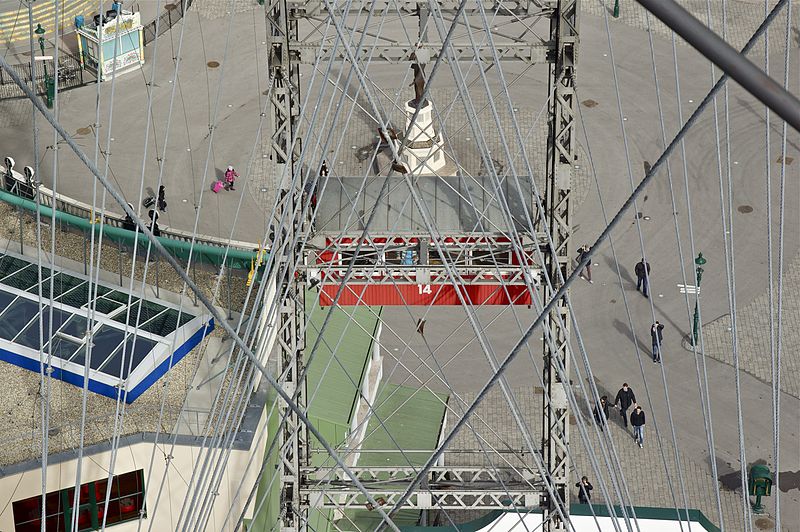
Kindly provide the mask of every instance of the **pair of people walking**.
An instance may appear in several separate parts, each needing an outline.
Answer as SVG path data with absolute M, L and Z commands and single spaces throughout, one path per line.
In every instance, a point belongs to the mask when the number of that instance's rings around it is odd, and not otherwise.
M 158 211 L 163 212 L 167 212 L 167 203 L 166 201 L 165 186 L 160 184 L 158 192 L 157 197 L 150 196 L 146 198 L 143 202 L 143 206 L 148 209 L 155 206 Z
M 636 404 L 636 398 L 634 393 L 627 383 L 623 383 L 615 398 L 614 406 L 620 409 L 619 410 L 626 430 L 628 426 L 628 410 L 632 405 L 634 409 L 630 415 L 630 423 L 633 428 L 633 437 L 641 449 L 643 447 L 644 435 L 645 415 L 640 405 Z

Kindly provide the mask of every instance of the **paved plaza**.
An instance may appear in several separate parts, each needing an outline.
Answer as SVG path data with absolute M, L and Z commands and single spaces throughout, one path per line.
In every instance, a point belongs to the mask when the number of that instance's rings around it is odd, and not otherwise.
M 687 136 L 687 181 L 679 149 L 620 226 L 594 258 L 593 285 L 579 279 L 571 293 L 578 326 L 572 337 L 581 336 L 597 383 L 612 397 L 623 380 L 631 383 L 648 415 L 648 445 L 641 451 L 615 422 L 610 430 L 630 492 L 624 500 L 638 506 L 684 506 L 677 479 L 682 471 L 688 506 L 700 509 L 714 522 L 719 520 L 699 388 L 709 389 L 718 475 L 722 480 L 722 515 L 727 531 L 744 530 L 741 494 L 735 490 L 740 458 L 737 399 L 722 222 L 720 190 L 714 110 L 709 108 Z M 143 72 L 121 77 L 114 85 L 113 129 L 95 128 L 94 104 L 98 87 L 88 86 L 60 95 L 59 118 L 78 143 L 103 171 L 108 160 L 109 177 L 131 203 L 139 202 L 139 175 L 145 169 L 145 187 L 155 188 L 161 168 L 170 206 L 163 222 L 172 227 L 253 242 L 263 239 L 275 193 L 274 168 L 266 152 L 266 139 L 255 139 L 268 109 L 263 13 L 247 2 L 235 2 L 228 52 L 225 48 L 229 1 L 195 0 L 182 44 L 179 25 L 158 40 L 158 57 L 153 66 L 154 44 L 148 46 Z M 612 216 L 642 176 L 663 150 L 645 17 L 633 0 L 621 0 L 621 18 L 609 19 L 613 48 L 609 48 L 601 2 L 582 1 L 581 42 L 577 89 L 589 143 L 579 129 L 579 161 L 574 186 L 573 250 L 594 240 L 605 225 L 603 211 Z M 730 142 L 738 345 L 739 383 L 746 463 L 762 460 L 773 467 L 772 371 L 770 359 L 765 152 L 771 163 L 773 224 L 776 251 L 781 124 L 773 117 L 770 146 L 764 146 L 764 110 L 736 84 L 729 85 L 730 137 L 725 136 L 722 95 L 718 100 L 722 145 Z M 489 378 L 489 366 L 464 315 L 451 309 L 430 311 L 425 339 L 415 333 L 415 322 L 426 309 L 386 308 L 384 380 L 411 385 L 427 382 L 436 390 L 445 390 L 444 378 L 464 402 Z M 781 392 L 781 482 L 773 494 L 781 497 L 784 531 L 800 532 L 800 259 L 797 232 L 800 222 L 800 137 L 790 130 L 786 167 Z M 58 191 L 91 204 L 93 178 L 39 119 L 41 153 L 32 153 L 30 104 L 22 100 L 0 101 L 0 146 L 22 166 L 38 158 L 42 180 L 51 187 L 54 149 L 60 150 Z M 501 109 L 494 134 L 510 132 L 514 118 L 529 135 L 525 145 L 532 163 L 541 170 L 546 117 L 537 118 L 548 94 L 545 67 L 504 66 L 508 79 L 521 78 L 508 88 L 519 109 Z M 432 98 L 442 117 L 446 144 L 472 172 L 480 172 L 478 153 L 470 143 L 465 113 L 450 77 L 433 87 Z M 311 131 L 306 143 L 341 134 L 345 156 L 333 173 L 361 176 L 369 170 L 358 157 L 359 148 L 373 144 L 377 127 L 362 96 L 350 96 L 360 103 L 344 131 Z M 531 429 L 539 433 L 541 348 L 535 340 L 507 375 Z M 536 317 L 534 309 L 482 309 L 478 314 L 499 360 L 507 355 L 523 328 Z M 710 65 L 682 42 L 677 46 L 683 117 L 687 118 L 712 85 Z M 669 31 L 651 19 L 668 140 L 678 129 L 675 80 Z M 703 351 L 696 356 L 687 342 L 694 302 L 681 295 L 678 284 L 694 284 L 693 254 L 700 251 L 708 259 L 702 283 Z M 752 0 L 730 0 L 728 15 L 729 42 L 739 49 L 763 18 L 763 3 Z M 478 414 L 518 449 L 514 425 L 497 389 Z M 769 53 L 772 76 L 782 81 L 785 17 L 780 16 L 771 30 Z M 651 300 L 636 292 L 633 267 L 645 253 L 652 266 Z M 232 163 L 243 176 L 236 192 L 211 193 L 210 184 Z M 655 319 L 665 324 L 663 365 L 652 364 L 648 329 Z M 370 80 L 387 90 L 397 90 L 397 67 L 372 66 Z M 582 442 L 574 429 L 575 474 L 594 477 Z M 109 124 L 112 83 L 101 84 L 101 124 Z M 610 63 L 612 53 L 617 64 L 624 121 L 620 122 Z M 489 122 L 488 95 L 472 89 L 481 120 Z M 148 91 L 154 92 L 151 135 L 144 145 Z M 402 93 L 380 96 L 387 109 L 412 93 L 405 82 Z M 790 64 L 798 66 L 800 32 L 792 29 Z M 697 17 L 706 17 L 706 1 L 682 1 Z M 710 2 L 714 28 L 721 28 L 721 2 Z M 168 144 L 164 127 L 173 96 L 175 100 Z M 171 76 L 179 48 L 183 66 L 175 84 Z M 496 142 L 491 148 L 499 165 L 509 165 Z M 625 126 L 631 164 L 630 177 L 620 124 Z M 759 44 L 750 56 L 763 63 L 764 47 Z M 798 76 L 792 70 L 789 89 L 798 94 Z M 689 228 L 686 183 L 690 189 L 692 224 Z M 458 445 L 475 447 L 468 434 L 462 434 Z M 656 444 L 654 421 L 658 422 L 663 448 Z M 676 461 L 671 432 L 673 426 L 680 453 Z M 403 116 L 392 110 L 387 115 L 397 124 Z M 766 500 L 768 513 L 774 510 L 774 496 Z M 769 515 L 756 526 L 769 530 Z M 677 254 L 676 227 L 684 255 Z M 154 65 L 157 80 L 147 84 Z M 443 378 L 432 376 L 441 366 Z

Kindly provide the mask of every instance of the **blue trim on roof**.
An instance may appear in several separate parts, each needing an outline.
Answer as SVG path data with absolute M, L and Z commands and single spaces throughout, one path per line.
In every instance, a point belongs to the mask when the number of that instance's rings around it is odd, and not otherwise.
M 41 365 L 39 361 L 4 349 L 0 347 L 0 359 L 14 365 L 34 372 L 39 373 Z M 63 369 L 56 366 L 52 366 L 53 370 L 52 377 L 81 388 L 83 387 L 84 379 L 83 375 L 78 374 Z M 93 392 L 117 400 L 118 389 L 102 382 L 96 381 L 90 378 L 88 384 L 88 389 Z
M 682 520 L 688 519 L 700 525 L 708 532 L 720 532 L 719 528 L 715 525 L 699 509 L 688 509 L 688 515 L 685 509 L 658 507 L 624 506 L 628 515 L 636 514 L 637 518 L 674 521 L 679 515 Z M 457 528 L 452 526 L 400 526 L 401 532 L 474 532 L 489 525 L 505 513 L 542 513 L 540 508 L 526 508 L 524 509 L 494 510 L 470 522 L 459 524 Z M 608 507 L 602 504 L 584 504 L 570 503 L 570 515 L 583 516 L 595 515 L 599 517 L 611 517 Z M 613 509 L 615 517 L 619 518 L 624 515 L 620 506 L 614 505 Z
M 215 328 L 214 320 L 212 317 L 208 323 L 195 332 L 190 338 L 175 351 L 171 358 L 169 357 L 142 379 L 136 387 L 129 391 L 125 403 L 130 404 L 143 393 L 172 367 L 176 365 Z
M 129 392 L 125 399 L 126 404 L 130 404 L 134 401 L 171 368 L 179 362 L 213 330 L 215 326 L 213 318 L 196 332 L 173 353 L 171 367 L 170 358 L 166 359 L 149 374 L 133 389 Z M 0 347 L 0 360 L 34 372 L 39 373 L 41 364 L 38 360 L 12 352 Z M 52 377 L 80 388 L 84 386 L 84 376 L 58 367 L 54 365 Z M 90 378 L 88 382 L 88 389 L 94 393 L 117 400 L 120 390 L 116 387 Z

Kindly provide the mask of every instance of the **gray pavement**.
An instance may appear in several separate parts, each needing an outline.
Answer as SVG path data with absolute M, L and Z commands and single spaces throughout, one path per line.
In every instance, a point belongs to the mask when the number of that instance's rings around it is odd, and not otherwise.
M 652 305 L 636 291 L 632 268 L 642 255 L 633 212 L 613 236 L 633 325 L 631 330 L 609 245 L 595 257 L 594 286 L 582 281 L 571 291 L 578 323 L 595 376 L 615 391 L 623 379 L 633 384 L 641 401 L 665 431 L 671 425 L 664 392 L 668 390 L 680 456 L 696 465 L 684 469 L 710 475 L 710 461 L 698 391 L 698 362 L 684 347 L 693 300 L 688 305 L 676 286 L 684 283 L 676 251 L 675 216 L 680 229 L 689 284 L 694 284 L 681 161 L 678 155 L 670 158 L 677 204 L 673 210 L 667 174 L 663 171 L 638 203 L 646 255 L 653 266 Z M 772 461 L 772 414 L 767 331 L 763 328 L 766 284 L 766 209 L 763 112 L 738 86 L 730 87 L 733 198 L 737 297 L 742 369 L 740 380 L 746 462 Z M 703 320 L 707 325 L 706 357 L 718 474 L 729 477 L 739 469 L 738 418 L 734 374 L 730 365 L 731 339 L 724 320 L 728 305 L 712 110 L 706 113 L 686 140 L 695 247 L 708 259 L 703 280 Z M 578 81 L 579 100 L 594 100 L 598 105 L 582 108 L 608 213 L 614 213 L 630 190 L 608 60 L 609 50 L 602 20 L 587 15 L 582 22 L 581 65 Z M 618 64 L 635 183 L 642 177 L 645 161 L 653 162 L 662 150 L 647 39 L 640 29 L 617 23 L 613 27 L 615 60 Z M 406 311 L 390 309 L 383 313 L 398 332 L 394 344 L 385 336 L 400 362 L 389 378 L 396 381 L 426 379 L 442 364 L 449 384 L 459 393 L 473 391 L 487 380 L 490 368 L 468 325 L 463 325 L 435 358 L 414 332 L 414 321 L 402 315 Z M 785 306 L 781 450 L 781 500 L 784 529 L 800 530 L 800 495 L 793 474 L 800 466 L 797 443 L 799 421 L 796 395 L 798 348 L 794 309 L 799 295 L 789 262 L 784 288 Z M 688 47 L 679 47 L 684 117 L 691 112 L 710 86 L 709 65 Z M 677 129 L 670 41 L 656 38 L 656 51 L 669 135 Z M 597 194 L 593 189 L 576 213 L 572 248 L 594 240 L 603 223 Z M 511 387 L 538 383 L 539 347 L 536 341 L 530 352 L 524 351 L 506 375 Z M 501 358 L 507 354 L 520 332 L 507 311 L 488 327 L 490 341 Z M 431 346 L 437 346 L 464 318 L 464 314 L 440 309 L 429 316 L 426 335 Z M 666 324 L 663 367 L 650 362 L 649 325 L 656 319 Z M 775 163 L 781 153 L 774 121 L 771 147 L 766 151 L 773 163 L 773 204 L 777 210 L 777 171 Z M 796 206 L 798 167 L 789 165 L 786 199 Z M 787 259 L 797 254 L 797 238 L 786 236 L 784 252 Z M 787 206 L 786 228 L 798 227 L 797 211 Z M 773 75 L 781 80 L 781 52 L 772 56 Z M 417 368 L 419 358 L 404 347 L 401 337 L 424 358 L 428 367 Z M 647 493 L 660 493 L 652 503 L 670 504 L 668 493 L 654 489 Z M 501 310 L 480 312 L 481 323 L 489 323 Z M 797 157 L 797 133 L 789 138 L 789 156 Z M 534 319 L 532 312 L 521 309 L 521 321 Z M 434 380 L 437 389 L 446 389 L 444 382 Z M 415 319 L 425 310 L 416 308 Z
M 164 142 L 172 92 L 172 79 L 180 34 L 180 24 L 159 40 L 157 56 L 154 45 L 147 46 L 146 63 L 141 71 L 120 76 L 113 86 L 114 106 L 110 133 L 107 128 L 111 114 L 108 107 L 112 90 L 110 81 L 99 86 L 101 102 L 99 139 L 101 151 L 95 156 L 95 102 L 98 86 L 88 86 L 60 95 L 59 119 L 90 158 L 97 158 L 99 169 L 104 170 L 109 152 L 108 177 L 129 202 L 138 204 L 140 176 L 144 170 L 146 188 L 155 190 L 160 166 L 164 167 L 163 182 L 167 190 L 168 212 L 162 218 L 165 225 L 192 230 L 197 212 L 199 233 L 229 236 L 233 227 L 235 239 L 258 242 L 266 230 L 265 215 L 251 216 L 264 211 L 247 192 L 248 166 L 263 104 L 265 85 L 263 58 L 263 23 L 254 25 L 252 12 L 233 16 L 240 31 L 231 31 L 227 61 L 224 48 L 226 35 L 215 22 L 212 28 L 203 28 L 208 20 L 194 16 L 186 17 L 187 27 L 167 147 Z M 0 102 L 4 124 L 12 127 L 2 139 L 3 152 L 14 155 L 19 164 L 31 164 L 33 160 L 29 105 L 20 99 Z M 68 148 L 60 143 L 57 190 L 91 204 L 93 180 Z M 40 139 L 39 174 L 48 187 L 53 186 L 53 131 L 39 118 Z M 241 175 L 237 191 L 215 194 L 210 191 L 212 182 L 221 176 L 228 164 L 233 164 Z M 144 133 L 147 120 L 148 84 L 156 58 L 151 128 L 145 155 Z M 240 198 L 244 194 L 241 212 L 250 215 L 248 223 L 234 223 Z M 209 151 L 209 120 L 217 109 L 213 146 Z M 110 211 L 122 212 L 109 200 Z
M 144 166 L 147 186 L 154 188 L 160 163 L 164 165 L 169 207 L 166 224 L 190 230 L 199 207 L 199 232 L 226 235 L 233 226 L 235 239 L 258 240 L 263 236 L 267 209 L 274 194 L 274 177 L 262 143 L 257 147 L 252 178 L 247 182 L 245 172 L 265 95 L 264 23 L 255 10 L 234 13 L 230 49 L 225 57 L 225 25 L 216 21 L 226 13 L 225 0 L 196 0 L 199 17 L 188 16 L 180 79 L 166 156 L 159 162 L 172 86 L 170 80 L 179 43 L 180 25 L 159 42 L 151 134 Z M 713 484 L 698 391 L 698 360 L 685 348 L 684 337 L 689 332 L 691 307 L 679 293 L 681 259 L 691 280 L 692 259 L 680 157 L 671 157 L 676 208 L 671 205 L 671 190 L 664 170 L 638 204 L 646 253 L 653 267 L 652 305 L 633 290 L 632 269 L 642 254 L 633 215 L 613 234 L 624 283 L 620 288 L 608 245 L 595 257 L 594 285 L 581 282 L 571 291 L 578 322 L 596 378 L 613 392 L 624 379 L 632 384 L 646 409 L 666 431 L 670 424 L 664 392 L 668 390 L 683 472 L 703 480 L 691 488 L 700 508 L 715 521 L 716 511 L 705 506 Z M 730 87 L 734 227 L 741 356 L 741 398 L 747 463 L 762 459 L 772 465 L 771 393 L 763 319 L 767 286 L 766 276 L 764 152 L 775 162 L 779 154 L 778 124 L 773 121 L 772 144 L 764 150 L 763 110 L 737 86 Z M 726 318 L 728 306 L 713 117 L 709 110 L 686 138 L 695 248 L 709 259 L 702 285 L 707 367 L 717 459 L 721 476 L 739 471 L 738 416 Z M 385 351 L 398 361 L 384 368 L 385 379 L 412 385 L 426 382 L 444 366 L 443 377 L 461 395 L 472 393 L 489 377 L 489 366 L 461 312 L 436 308 L 428 318 L 427 345 L 414 332 L 415 321 L 425 309 L 385 309 Z M 612 214 L 630 190 L 608 60 L 609 52 L 598 2 L 584 2 L 577 92 L 581 101 L 593 100 L 597 104 L 582 108 L 603 199 Z M 624 0 L 621 20 L 611 22 L 635 181 L 641 178 L 645 161 L 652 162 L 662 152 L 647 40 L 639 8 Z M 147 86 L 155 52 L 150 45 L 144 70 L 116 81 L 113 131 L 100 128 L 100 140 L 111 137 L 110 176 L 126 197 L 135 202 L 142 166 Z M 782 411 L 781 472 L 800 471 L 798 452 L 800 337 L 796 332 L 798 288 L 796 263 L 787 261 Z M 20 101 L 0 102 L 3 152 L 14 154 L 19 165 L 33 160 L 30 136 L 30 107 Z M 93 152 L 95 86 L 63 94 L 59 117 L 91 156 Z M 576 186 L 573 250 L 596 237 L 603 224 L 598 197 L 586 173 Z M 655 461 L 631 446 L 616 428 L 625 467 L 645 471 L 655 480 L 646 488 L 636 489 L 638 505 L 672 505 Z M 688 115 L 710 86 L 709 64 L 684 45 L 679 50 L 684 117 Z M 522 123 L 530 123 L 546 98 L 546 70 L 535 66 L 510 88 Z M 657 59 L 669 135 L 678 129 L 669 34 L 655 26 Z M 519 327 L 508 309 L 484 309 L 479 312 L 497 356 L 502 359 L 519 336 Z M 59 150 L 59 189 L 84 201 L 91 201 L 91 179 L 66 149 Z M 739 47 L 757 24 L 762 7 L 752 1 L 730 1 L 731 41 Z M 513 388 L 536 386 L 541 367 L 539 342 L 535 340 L 506 376 Z M 785 530 L 800 530 L 800 487 L 786 474 L 780 492 Z M 369 145 L 374 139 L 375 124 L 360 114 L 342 135 L 347 148 Z M 243 176 L 236 192 L 214 195 L 207 190 L 216 174 L 232 162 Z M 797 229 L 800 218 L 797 206 L 799 164 L 788 166 L 786 226 Z M 663 367 L 651 364 L 647 331 L 654 318 L 666 323 Z M 369 79 L 386 89 L 399 87 L 396 67 L 372 66 Z M 52 131 L 42 126 L 41 174 L 47 185 L 52 166 Z M 781 79 L 780 18 L 771 37 L 771 75 Z M 218 119 L 208 166 L 209 119 L 215 103 L 217 82 L 224 74 Z M 460 158 L 471 160 L 468 141 L 461 132 L 452 143 Z M 452 80 L 434 86 L 436 100 L 453 99 Z M 102 124 L 108 124 L 108 101 L 112 84 L 101 85 Z M 797 235 L 787 232 L 785 257 L 797 257 Z M 343 171 L 364 172 L 354 155 L 343 159 Z M 723 514 L 736 522 L 737 502 L 727 496 Z M 678 222 L 685 256 L 677 257 L 674 223 Z M 789 142 L 790 155 L 798 161 L 798 138 L 795 132 Z M 447 129 L 456 132 L 465 119 L 456 113 Z M 519 319 L 526 326 L 536 315 L 523 307 Z M 241 221 L 233 223 L 240 194 L 244 194 Z M 693 12 L 702 13 L 705 2 L 686 2 Z M 438 377 L 428 383 L 437 390 L 448 388 Z M 584 144 L 578 164 L 590 167 Z M 505 70 L 510 79 L 523 71 L 512 65 Z M 633 324 L 629 324 L 623 296 L 627 297 Z M 488 98 L 473 89 L 480 107 Z M 797 44 L 793 42 L 792 66 L 797 64 Z M 719 17 L 719 2 L 712 2 L 713 16 Z M 772 187 L 773 203 L 777 212 L 777 186 Z M 425 359 L 426 369 L 405 343 Z M 503 115 L 502 129 L 510 123 L 509 115 Z M 792 90 L 798 91 L 796 76 L 792 77 Z M 641 481 L 631 472 L 629 483 Z
M 570 501 L 577 502 L 577 489 L 571 487 L 584 475 L 588 476 L 594 487 L 591 500 L 595 504 L 621 504 L 644 507 L 676 506 L 700 509 L 714 524 L 720 522 L 713 477 L 704 463 L 695 462 L 684 455 L 680 456 L 676 465 L 674 449 L 667 439 L 663 439 L 663 448 L 659 447 L 653 424 L 645 424 L 645 445 L 641 450 L 631 438 L 631 429 L 624 428 L 616 411 L 612 410 L 607 432 L 599 438 L 592 426 L 594 422 L 587 408 L 578 413 L 586 424 L 588 440 L 581 439 L 575 415 L 571 421 L 571 477 Z M 474 455 L 448 454 L 445 462 L 449 465 L 482 465 L 498 467 L 528 467 L 536 472 L 536 466 L 528 453 L 520 454 L 526 447 L 521 433 L 516 426 L 499 389 L 491 392 L 476 412 L 472 430 L 466 427 L 459 432 L 453 444 L 453 449 L 495 449 L 515 452 L 505 455 L 505 460 L 496 456 L 476 463 Z M 522 414 L 535 441 L 539 441 L 541 435 L 542 397 L 539 389 L 526 387 L 514 389 Z M 725 530 L 744 530 L 743 512 L 740 493 L 723 488 L 720 493 Z M 606 461 L 597 450 L 606 447 L 610 450 L 612 443 L 619 459 Z M 469 404 L 475 397 L 475 393 L 462 393 L 459 399 Z M 458 412 L 460 402 L 451 397 L 450 405 Z M 596 470 L 589 459 L 592 451 L 600 469 Z M 624 478 L 627 491 L 615 486 L 612 482 L 621 483 Z M 579 389 L 575 385 L 574 390 L 584 405 Z M 685 480 L 683 488 L 678 480 L 681 474 Z M 684 503 L 683 489 L 687 495 Z

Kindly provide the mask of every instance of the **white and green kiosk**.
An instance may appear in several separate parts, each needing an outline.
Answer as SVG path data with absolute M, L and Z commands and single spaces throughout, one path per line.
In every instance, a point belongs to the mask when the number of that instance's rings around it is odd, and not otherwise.
M 95 74 L 99 82 L 110 79 L 113 73 L 119 75 L 139 69 L 144 63 L 143 29 L 139 12 L 124 11 L 119 3 L 115 3 L 111 10 L 95 15 L 90 23 L 84 24 L 84 17 L 76 17 L 75 22 L 77 30 L 78 46 L 82 67 Z

